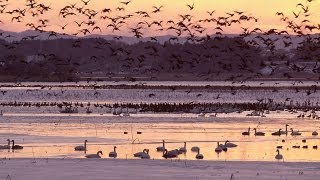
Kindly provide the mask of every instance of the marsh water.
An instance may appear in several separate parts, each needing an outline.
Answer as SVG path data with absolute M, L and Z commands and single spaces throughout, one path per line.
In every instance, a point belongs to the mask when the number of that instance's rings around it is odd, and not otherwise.
M 133 154 L 147 148 L 152 159 L 162 159 L 162 153 L 156 151 L 156 147 L 161 146 L 164 139 L 167 150 L 178 149 L 187 143 L 187 152 L 178 156 L 178 159 L 186 159 L 191 160 L 195 159 L 196 154 L 189 149 L 194 146 L 198 146 L 205 160 L 236 161 L 275 161 L 277 146 L 282 146 L 280 152 L 284 157 L 284 161 L 296 161 L 300 162 L 311 161 L 320 162 L 320 137 L 310 135 L 314 131 L 320 132 L 320 120 L 310 118 L 296 118 L 300 114 L 310 115 L 311 111 L 305 112 L 272 111 L 264 117 L 249 117 L 245 115 L 251 112 L 235 113 L 207 114 L 203 117 L 193 113 L 130 113 L 129 117 L 113 116 L 108 109 L 97 107 L 91 107 L 92 113 L 87 115 L 84 109 L 74 114 L 59 113 L 59 107 L 25 107 L 3 106 L 0 118 L 0 145 L 5 145 L 7 139 L 14 139 L 15 143 L 25 147 L 21 150 L 0 150 L 0 158 L 84 158 L 85 153 L 74 151 L 74 146 L 83 145 L 84 140 L 88 140 L 88 149 L 87 154 L 93 154 L 100 150 L 103 152 L 103 158 L 108 158 L 109 152 L 113 151 L 113 147 L 117 146 L 118 159 L 133 159 Z M 229 91 L 220 90 L 207 92 L 203 90 L 193 90 L 187 93 L 183 90 L 133 89 L 108 89 L 100 90 L 62 87 L 49 89 L 45 88 L 37 88 L 1 87 L 1 91 L 7 91 L 1 95 L 0 102 L 60 102 L 64 101 L 73 102 L 107 103 L 126 102 L 207 102 L 254 102 L 259 98 L 272 98 L 280 102 L 288 98 L 300 102 L 317 102 L 319 98 L 319 93 L 315 92 L 307 96 L 305 91 L 297 92 L 293 89 L 282 89 L 275 93 L 271 90 L 239 90 L 236 95 L 231 95 Z M 285 130 L 285 124 L 289 124 L 292 129 L 302 132 L 301 136 L 284 135 L 280 136 L 274 136 L 270 134 L 281 128 Z M 227 139 L 239 146 L 234 148 L 229 148 L 227 152 L 216 153 L 217 142 L 224 143 Z M 252 130 L 250 136 L 242 136 L 242 132 L 246 131 L 250 127 L 266 133 L 265 137 L 254 136 Z M 154 97 L 150 98 L 149 93 L 155 93 Z M 282 86 L 287 86 L 291 82 L 287 82 Z M 297 150 L 291 146 L 300 146 Z M 259 86 L 259 83 L 249 84 Z M 313 86 L 318 83 L 308 83 Z M 267 82 L 272 85 L 276 82 Z M 318 150 L 312 147 L 319 146 Z M 306 149 L 301 146 L 308 146 Z M 98 91 L 98 95 L 93 94 Z M 219 94 L 219 99 L 215 98 Z

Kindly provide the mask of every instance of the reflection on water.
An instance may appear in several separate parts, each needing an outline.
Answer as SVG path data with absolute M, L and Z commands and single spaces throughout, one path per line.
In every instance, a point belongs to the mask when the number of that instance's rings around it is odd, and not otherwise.
M 201 152 L 206 160 L 213 160 L 230 161 L 234 160 L 261 161 L 274 161 L 277 146 L 282 146 L 281 153 L 284 157 L 284 161 L 320 161 L 320 150 L 313 149 L 314 145 L 320 146 L 320 141 L 318 137 L 311 135 L 312 131 L 319 129 L 320 122 L 308 119 L 301 120 L 297 119 L 271 119 L 259 122 L 250 121 L 240 122 L 234 118 L 227 123 L 222 121 L 198 123 L 77 123 L 65 121 L 62 123 L 0 123 L 0 141 L 3 146 L 6 142 L 6 138 L 15 139 L 16 143 L 24 146 L 24 150 L 17 150 L 14 152 L 8 152 L 8 150 L 0 150 L 1 158 L 7 157 L 14 158 L 30 157 L 41 158 L 54 158 L 58 157 L 71 158 L 79 158 L 84 157 L 84 152 L 74 152 L 74 146 L 83 144 L 84 139 L 88 140 L 88 153 L 95 153 L 99 150 L 103 151 L 103 158 L 107 158 L 110 151 L 113 151 L 113 146 L 117 146 L 118 158 L 129 159 L 133 158 L 133 154 L 141 151 L 145 148 L 150 149 L 150 157 L 156 159 L 162 159 L 162 153 L 156 152 L 156 147 L 161 146 L 161 141 L 165 140 L 167 150 L 178 149 L 183 146 L 183 142 L 187 142 L 187 153 L 179 155 L 179 159 L 195 159 L 196 153 L 190 151 L 192 146 L 200 146 Z M 271 132 L 278 130 L 280 128 L 284 129 L 287 122 L 291 127 L 302 132 L 302 136 L 294 137 L 290 135 L 286 136 L 271 136 Z M 229 148 L 228 151 L 217 154 L 214 150 L 217 145 L 217 141 L 222 143 L 227 140 L 239 145 L 235 148 Z M 252 130 L 251 136 L 242 136 L 241 132 L 245 132 L 248 127 L 255 128 L 266 133 L 265 137 L 255 137 Z M 300 149 L 292 149 L 296 145 L 301 145 Z M 301 146 L 309 146 L 305 150 Z M 136 133 L 141 131 L 141 135 Z M 301 142 L 305 139 L 306 143 Z M 135 118 L 139 119 L 139 117 L 130 117 Z
M 281 87 L 275 91 L 269 88 L 258 88 L 248 89 L 238 88 L 234 94 L 232 89 L 175 89 L 101 89 L 70 87 L 31 87 L 0 87 L 4 92 L 1 96 L 0 103 L 27 102 L 60 102 L 64 101 L 84 103 L 84 107 L 79 109 L 79 114 L 57 114 L 60 109 L 55 106 L 41 106 L 37 107 L 21 106 L 0 106 L 4 116 L 0 116 L 0 145 L 5 145 L 7 139 L 14 139 L 17 144 L 23 145 L 24 149 L 13 152 L 6 150 L 0 150 L 0 158 L 6 157 L 15 158 L 54 158 L 58 157 L 71 158 L 84 158 L 84 152 L 74 152 L 74 146 L 83 144 L 84 140 L 88 140 L 88 153 L 95 153 L 100 150 L 104 152 L 103 157 L 107 159 L 109 152 L 113 150 L 113 146 L 117 146 L 118 158 L 133 158 L 133 154 L 146 148 L 150 150 L 150 157 L 156 159 L 162 159 L 162 153 L 156 152 L 156 147 L 161 146 L 162 139 L 166 141 L 166 148 L 170 150 L 182 147 L 186 141 L 188 152 L 179 156 L 180 159 L 195 159 L 196 154 L 190 151 L 192 146 L 199 146 L 205 160 L 220 160 L 275 161 L 276 146 L 282 146 L 281 153 L 286 161 L 320 161 L 320 150 L 312 149 L 315 145 L 320 146 L 319 138 L 312 136 L 311 132 L 315 130 L 319 131 L 320 121 L 309 119 L 311 118 L 298 119 L 297 115 L 302 112 L 292 114 L 285 110 L 280 113 L 272 112 L 265 118 L 244 116 L 250 112 L 221 114 L 216 117 L 208 115 L 199 118 L 197 114 L 166 114 L 138 113 L 130 112 L 130 117 L 113 116 L 110 109 L 99 106 L 94 107 L 94 103 L 135 103 L 174 102 L 193 103 L 209 102 L 232 103 L 255 102 L 262 98 L 272 99 L 276 102 L 291 103 L 300 103 L 307 102 L 315 105 L 320 97 L 318 91 L 307 95 L 307 89 L 296 90 L 292 85 L 297 83 L 288 81 L 282 82 L 268 81 L 264 82 L 258 81 L 242 83 L 220 82 L 106 82 L 102 84 L 139 84 L 175 86 L 179 85 L 202 86 L 208 85 L 231 86 Z M 297 137 L 287 136 L 271 136 L 271 133 L 276 131 L 280 128 L 285 129 L 285 124 L 289 124 L 293 129 L 302 131 L 302 136 Z M 227 140 L 236 143 L 239 147 L 229 149 L 225 152 L 218 154 L 214 151 L 218 141 L 222 143 Z M 265 137 L 257 137 L 253 136 L 245 137 L 241 135 L 248 127 L 255 128 L 266 133 Z M 24 85 L 67 86 L 74 86 L 74 83 L 23 83 Z M 302 86 L 318 86 L 317 82 L 309 82 L 297 85 Z M 87 106 L 90 102 L 92 114 L 85 114 Z M 293 149 L 292 146 L 300 146 L 300 149 Z M 87 85 L 84 81 L 77 84 Z M 302 146 L 309 146 L 303 150 Z M 306 138 L 306 143 L 301 141 Z

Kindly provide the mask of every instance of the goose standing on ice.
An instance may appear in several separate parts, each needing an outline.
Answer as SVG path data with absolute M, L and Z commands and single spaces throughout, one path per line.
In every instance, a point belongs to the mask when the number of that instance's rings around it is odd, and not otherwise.
M 164 152 L 165 150 L 165 141 L 163 140 L 162 139 L 163 145 L 156 148 L 158 152 Z
M 12 149 L 15 150 L 19 149 L 23 149 L 23 146 L 17 145 L 15 145 L 15 141 L 13 140 L 11 140 L 12 144 Z
M 200 153 L 200 149 L 198 149 L 196 157 L 196 159 L 203 159 L 205 157 L 201 154 Z
M 253 134 L 256 136 L 265 136 L 265 133 L 263 132 L 257 132 L 256 128 L 254 128 L 255 133 Z
M 75 149 L 74 147 L 75 151 L 87 151 L 87 142 L 89 141 L 85 140 L 84 142 L 84 146 L 80 145 L 75 147 Z
M 227 148 L 230 148 L 237 147 L 237 145 L 233 143 L 231 143 L 231 142 L 227 140 L 228 141 L 226 141 L 224 146 Z
M 99 151 L 95 154 L 89 154 L 84 157 L 88 158 L 101 158 L 100 154 L 103 155 L 102 151 Z
M 283 159 L 283 157 L 280 153 L 279 149 L 278 148 L 276 152 L 278 153 L 275 157 L 275 159 L 279 160 Z
M 179 150 L 180 152 L 185 153 L 187 152 L 186 143 L 185 141 L 184 143 L 184 147 L 181 147 Z
M 109 153 L 109 157 L 111 157 L 116 158 L 117 156 L 116 148 L 118 147 L 114 146 L 114 150 L 113 151 Z

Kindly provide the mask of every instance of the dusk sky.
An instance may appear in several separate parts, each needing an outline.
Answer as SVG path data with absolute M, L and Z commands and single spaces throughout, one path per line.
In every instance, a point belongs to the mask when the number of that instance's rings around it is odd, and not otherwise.
M 93 9 L 98 12 L 105 8 L 112 8 L 111 14 L 105 14 L 111 17 L 115 17 L 119 15 L 128 15 L 140 10 L 150 12 L 153 10 L 152 6 L 159 6 L 163 5 L 162 12 L 155 14 L 150 13 L 151 18 L 144 18 L 138 17 L 125 20 L 128 24 L 127 27 L 134 27 L 139 20 L 150 22 L 155 21 L 166 21 L 171 19 L 177 22 L 179 14 L 191 14 L 194 20 L 204 19 L 210 17 L 206 12 L 215 10 L 216 12 L 212 17 L 226 16 L 226 12 L 233 13 L 233 10 L 244 11 L 246 15 L 255 17 L 259 19 L 258 23 L 253 22 L 224 28 L 224 33 L 240 33 L 241 27 L 250 28 L 254 28 L 258 27 L 264 30 L 273 28 L 280 29 L 285 29 L 286 23 L 280 22 L 280 17 L 276 16 L 276 12 L 282 12 L 297 22 L 302 22 L 300 18 L 294 19 L 292 11 L 297 13 L 302 12 L 301 8 L 296 6 L 299 3 L 308 4 L 309 8 L 309 14 L 308 19 L 314 24 L 318 24 L 317 19 L 320 15 L 317 11 L 320 7 L 319 1 L 315 1 L 308 3 L 306 1 L 296 0 L 246 0 L 173 0 L 133 0 L 127 5 L 122 4 L 118 1 L 114 0 L 110 1 L 104 0 L 91 0 L 85 8 Z M 39 0 L 38 3 L 43 3 L 50 6 L 53 9 L 45 14 L 38 17 L 31 17 L 30 14 L 23 18 L 23 22 L 11 22 L 12 15 L 5 13 L 0 14 L 0 20 L 4 23 L 0 25 L 0 29 L 12 31 L 23 31 L 29 29 L 25 25 L 29 22 L 36 22 L 40 19 L 49 19 L 48 27 L 44 30 L 52 30 L 60 32 L 71 33 L 77 32 L 77 26 L 74 21 L 81 21 L 85 20 L 83 15 L 70 16 L 66 18 L 59 17 L 59 13 L 60 9 L 67 5 L 76 3 L 76 7 L 81 7 L 85 4 L 80 0 Z M 10 11 L 17 8 L 25 9 L 26 0 L 9 0 L 9 2 L 1 2 L 0 4 L 9 4 L 3 12 Z M 94 19 L 101 28 L 103 34 L 112 34 L 111 28 L 105 29 L 110 22 L 110 20 L 100 20 L 100 13 Z M 152 28 L 144 29 L 145 34 L 149 35 L 170 34 L 170 32 L 159 32 Z M 120 32 L 113 33 L 124 35 L 130 34 L 129 28 L 122 28 Z M 217 27 L 210 24 L 202 25 L 208 29 Z M 195 7 L 191 12 L 186 4 L 192 5 L 194 3 Z M 125 11 L 120 12 L 115 10 L 118 7 L 124 7 Z M 62 30 L 60 26 L 67 25 L 65 30 Z M 99 31 L 94 32 L 99 34 Z

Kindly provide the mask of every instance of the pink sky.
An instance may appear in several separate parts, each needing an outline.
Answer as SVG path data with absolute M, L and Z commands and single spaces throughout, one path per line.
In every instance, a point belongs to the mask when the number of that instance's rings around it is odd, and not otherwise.
M 280 17 L 275 15 L 276 12 L 282 12 L 292 18 L 295 22 L 299 23 L 305 18 L 293 18 L 292 10 L 298 13 L 303 11 L 300 6 L 295 6 L 301 2 L 306 6 L 309 6 L 308 18 L 311 24 L 319 24 L 319 17 L 320 13 L 316 10 L 320 9 L 320 4 L 317 0 L 313 2 L 309 3 L 299 0 L 211 0 L 133 0 L 127 5 L 120 3 L 122 1 L 110 0 L 91 0 L 85 8 L 93 9 L 98 12 L 105 8 L 112 8 L 112 14 L 105 14 L 111 17 L 121 16 L 131 14 L 140 10 L 150 12 L 153 10 L 152 6 L 164 6 L 161 13 L 153 14 L 151 18 L 142 18 L 137 16 L 125 21 L 129 24 L 121 28 L 121 32 L 117 32 L 114 34 L 124 35 L 128 35 L 132 34 L 128 28 L 135 27 L 138 21 L 146 21 L 149 23 L 155 20 L 157 21 L 178 20 L 178 15 L 183 14 L 189 14 L 193 16 L 193 22 L 210 17 L 206 12 L 215 10 L 217 12 L 211 17 L 227 16 L 226 13 L 234 13 L 233 10 L 244 11 L 246 15 L 255 17 L 260 20 L 256 23 L 252 21 L 248 23 L 223 28 L 226 33 L 241 33 L 241 27 L 252 29 L 258 27 L 265 30 L 273 28 L 280 29 L 285 29 L 286 23 L 280 22 Z M 82 15 L 71 16 L 66 18 L 59 17 L 59 13 L 60 9 L 67 5 L 76 3 L 76 7 L 83 7 L 84 3 L 79 0 L 37 0 L 37 2 L 49 5 L 53 9 L 45 14 L 38 17 L 32 17 L 28 9 L 25 17 L 23 17 L 23 22 L 10 22 L 13 16 L 6 13 L 0 14 L 0 20 L 4 23 L 0 25 L 0 29 L 14 31 L 23 31 L 29 29 L 25 25 L 31 22 L 39 24 L 38 19 L 48 19 L 49 23 L 45 30 L 51 30 L 68 33 L 75 33 L 80 30 L 74 21 L 89 21 Z M 9 0 L 9 2 L 1 2 L 0 4 L 8 4 L 4 12 L 11 11 L 18 8 L 25 9 L 26 1 L 18 0 Z M 93 19 L 102 30 L 102 34 L 113 34 L 112 30 L 105 27 L 112 21 L 100 19 L 100 13 Z M 141 30 L 148 36 L 155 35 L 171 34 L 175 32 L 161 31 L 157 31 L 158 28 L 153 27 Z M 207 29 L 204 33 L 211 33 L 212 29 L 216 27 L 213 23 L 202 24 Z M 121 12 L 114 10 L 118 7 L 123 7 L 127 10 Z M 191 12 L 186 4 L 192 5 L 194 3 L 195 7 Z M 60 26 L 63 26 L 67 24 L 66 29 L 62 30 Z M 92 33 L 99 33 L 99 31 L 95 31 Z M 80 28 L 87 28 L 86 25 Z

